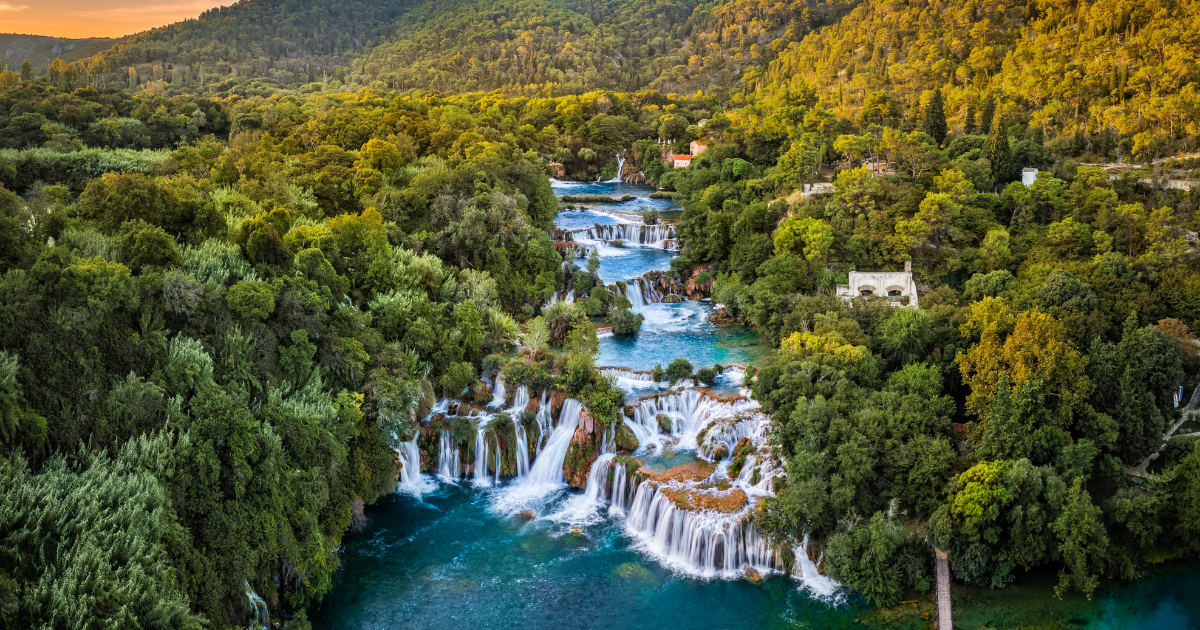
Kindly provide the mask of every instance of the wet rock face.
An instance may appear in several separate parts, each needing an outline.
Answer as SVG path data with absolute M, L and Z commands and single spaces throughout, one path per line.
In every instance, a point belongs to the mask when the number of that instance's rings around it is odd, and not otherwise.
M 663 433 L 670 434 L 672 429 L 672 421 L 670 417 L 664 414 L 658 414 L 656 418 L 658 422 L 660 429 Z
M 592 466 L 599 454 L 598 444 L 601 438 L 596 434 L 596 429 L 603 431 L 603 424 L 593 419 L 586 409 L 580 411 L 579 422 L 573 435 L 563 465 L 564 480 L 573 488 L 584 489 Z
M 537 414 L 540 409 L 540 401 L 536 398 L 531 397 L 524 411 L 528 413 Z
M 762 583 L 762 576 L 758 571 L 748 564 L 743 565 L 743 569 L 746 579 L 751 583 L 757 585 Z
M 562 407 L 568 397 L 565 391 L 556 389 L 552 392 L 550 404 L 551 410 L 551 417 L 559 420 Z
M 719 460 L 726 459 L 729 455 L 729 450 L 725 444 L 720 444 L 714 449 L 713 454 L 714 459 Z

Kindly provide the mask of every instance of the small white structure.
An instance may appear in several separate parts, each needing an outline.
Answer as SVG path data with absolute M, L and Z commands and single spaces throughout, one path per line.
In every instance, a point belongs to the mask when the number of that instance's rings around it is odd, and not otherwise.
M 1030 187 L 1035 183 L 1037 174 L 1038 174 L 1039 170 L 1035 168 L 1023 168 L 1021 174 L 1021 180 L 1023 185 Z
M 904 272 L 872 271 L 849 271 L 848 285 L 838 285 L 837 294 L 840 298 L 848 300 L 860 297 L 875 296 L 886 297 L 893 306 L 904 306 L 910 308 L 918 308 L 918 294 L 912 275 L 910 262 L 906 262 Z
M 677 169 L 686 168 L 690 165 L 692 157 L 691 155 L 675 154 L 672 156 L 673 162 L 673 167 Z
M 689 146 L 691 153 L 692 157 L 698 156 L 704 152 L 707 148 L 706 144 L 702 142 L 698 141 L 692 141 Z

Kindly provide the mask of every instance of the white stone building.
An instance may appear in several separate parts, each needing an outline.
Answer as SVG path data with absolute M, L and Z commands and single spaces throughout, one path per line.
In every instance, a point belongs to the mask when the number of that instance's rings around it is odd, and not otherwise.
M 918 295 L 916 285 L 911 273 L 911 263 L 906 262 L 904 271 L 889 272 L 885 271 L 849 271 L 848 285 L 838 285 L 837 295 L 842 299 L 849 300 L 857 297 L 872 296 L 886 297 L 895 306 L 905 306 L 911 308 L 918 308 Z

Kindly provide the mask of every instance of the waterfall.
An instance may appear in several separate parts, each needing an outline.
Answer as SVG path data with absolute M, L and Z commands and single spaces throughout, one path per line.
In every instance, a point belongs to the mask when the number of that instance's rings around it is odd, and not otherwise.
M 817 598 L 826 601 L 833 599 L 838 595 L 839 584 L 831 578 L 820 573 L 817 564 L 811 560 L 808 553 L 809 537 L 805 534 L 801 546 L 794 549 L 795 561 L 792 570 L 792 576 L 800 581 L 804 588 Z
M 608 481 L 607 479 L 609 468 L 616 454 L 607 452 L 600 455 L 592 465 L 585 487 L 585 496 L 593 505 L 598 505 L 606 499 Z
M 420 479 L 420 456 L 419 449 L 417 445 L 418 433 L 411 442 L 402 442 L 396 450 L 402 465 L 400 472 L 400 486 L 414 488 Z
M 650 374 L 646 372 L 638 372 L 622 368 L 601 368 L 599 371 L 602 376 L 611 376 L 620 380 L 625 380 L 633 382 L 646 383 L 650 383 L 654 382 Z
M 625 297 L 631 302 L 631 312 L 638 313 L 645 306 L 641 286 L 641 279 L 637 279 L 627 283 Z
M 563 299 L 567 304 L 574 304 L 574 290 L 572 289 L 566 292 L 566 294 Z
M 540 399 L 539 410 L 536 417 L 537 422 L 539 426 L 539 437 L 535 446 L 535 451 L 532 457 L 537 458 L 540 452 L 545 446 L 549 439 L 553 423 L 550 406 L 551 398 L 549 390 L 544 390 Z
M 528 474 L 530 466 L 530 456 L 526 431 L 520 419 L 529 401 L 528 391 L 525 385 L 520 385 L 514 395 L 513 404 L 509 411 L 514 424 L 517 441 L 516 449 L 517 459 L 517 478 L 524 478 Z
M 616 177 L 605 183 L 622 183 L 622 178 L 623 166 L 625 162 L 623 152 L 619 152 L 616 157 L 617 163 Z
M 459 445 L 452 440 L 451 435 L 449 431 L 441 431 L 439 439 L 439 462 L 438 475 L 446 481 L 455 481 L 461 476 L 460 451 Z
M 485 416 L 479 423 L 477 429 L 477 436 L 475 448 L 476 455 L 474 473 L 473 477 L 475 486 L 486 486 L 490 484 L 490 480 L 487 473 L 488 461 L 487 443 L 485 435 L 487 422 L 489 417 Z
M 505 400 L 505 384 L 503 378 L 496 376 L 495 385 L 493 393 L 493 397 L 488 406 L 498 408 L 503 407 Z
M 632 223 L 619 223 L 607 225 L 597 224 L 593 227 L 572 232 L 572 236 L 577 242 L 584 243 L 591 241 L 605 242 L 619 240 L 628 245 L 641 245 L 663 249 L 667 249 L 667 242 L 675 240 L 675 229 L 673 225 L 667 224 L 648 225 Z
M 244 585 L 245 593 L 249 600 L 252 610 L 252 618 L 250 624 L 251 630 L 265 630 L 269 628 L 269 611 L 266 602 L 252 588 L 249 584 L 248 580 L 244 580 Z
M 618 463 L 614 469 L 614 474 L 611 497 L 610 513 L 616 512 L 622 514 L 624 513 L 627 507 L 626 486 L 626 471 L 625 466 Z
M 748 511 L 726 514 L 710 511 L 691 511 L 679 508 L 671 498 L 653 481 L 644 481 L 638 487 L 626 518 L 626 529 L 640 539 L 646 550 L 659 557 L 665 564 L 686 572 L 707 577 L 734 577 L 741 574 L 743 566 L 748 565 L 762 572 L 774 571 L 771 555 L 767 546 L 758 542 L 761 538 L 748 521 Z
M 514 422 L 517 442 L 516 448 L 517 458 L 517 475 L 518 479 L 526 477 L 528 474 L 530 466 L 530 456 L 529 458 L 527 435 L 524 426 L 514 418 Z
M 559 424 L 554 429 L 541 452 L 535 459 L 532 467 L 523 484 L 527 486 L 558 486 L 564 483 L 563 466 L 572 436 L 579 422 L 579 415 L 582 407 L 579 401 L 572 398 L 565 401 L 562 408 Z

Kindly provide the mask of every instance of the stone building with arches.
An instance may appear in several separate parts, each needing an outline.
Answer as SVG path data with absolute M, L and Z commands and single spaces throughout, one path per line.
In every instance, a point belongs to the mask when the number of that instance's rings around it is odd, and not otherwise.
M 848 284 L 838 286 L 837 295 L 841 298 L 847 300 L 859 297 L 876 296 L 886 298 L 893 306 L 913 308 L 918 307 L 918 292 L 912 275 L 910 262 L 905 262 L 905 271 L 852 271 L 848 273 Z

